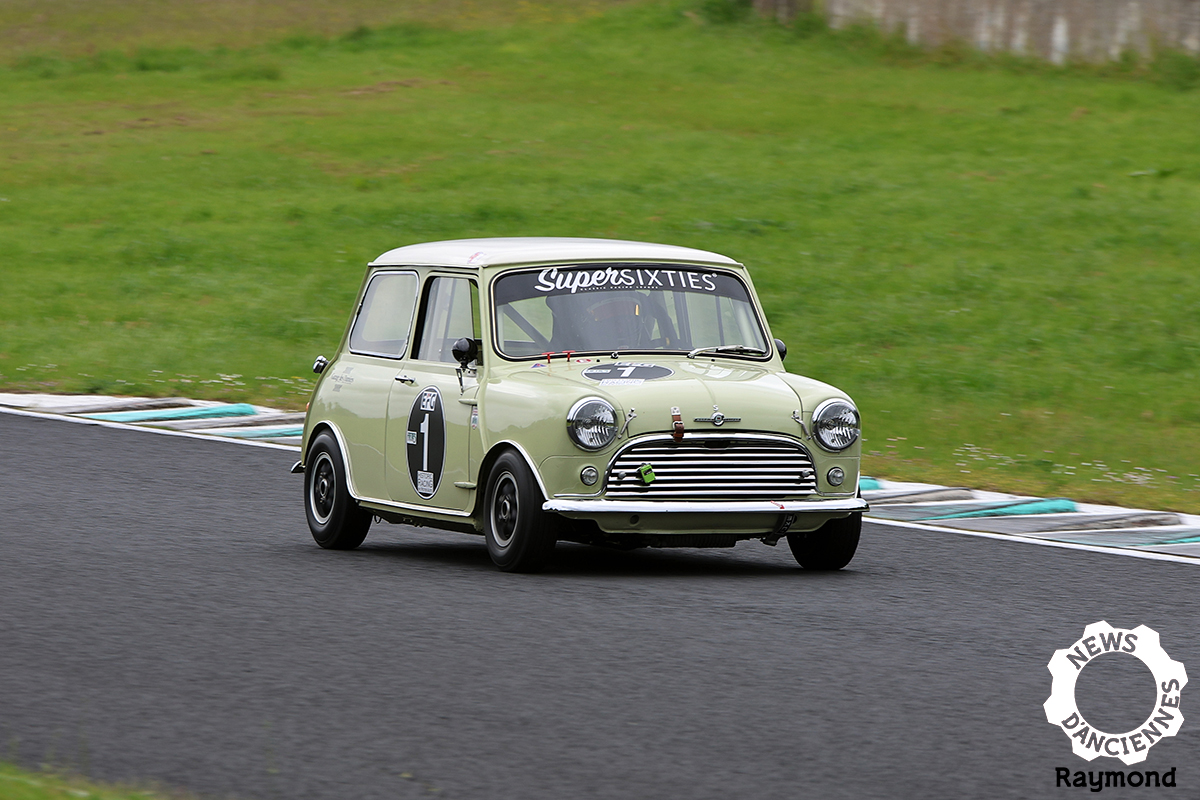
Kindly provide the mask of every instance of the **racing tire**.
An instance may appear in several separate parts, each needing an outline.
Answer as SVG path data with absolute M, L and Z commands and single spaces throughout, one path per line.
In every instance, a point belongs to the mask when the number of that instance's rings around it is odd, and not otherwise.
M 543 496 L 532 472 L 523 459 L 516 453 L 509 451 L 501 455 L 490 470 L 484 505 L 484 532 L 489 555 L 496 566 L 506 572 L 537 572 L 544 568 L 556 544 L 559 518 L 542 510 Z
M 374 515 L 360 507 L 350 494 L 343 459 L 337 441 L 331 433 L 324 431 L 315 437 L 308 453 L 304 475 L 305 512 L 312 536 L 319 546 L 326 549 L 349 550 L 358 547 L 366 537 Z
M 844 568 L 852 559 L 856 551 L 860 538 L 862 522 L 862 515 L 860 511 L 843 518 L 830 520 L 815 531 L 794 533 L 787 535 L 788 544 L 797 562 L 805 569 L 817 571 L 835 571 Z

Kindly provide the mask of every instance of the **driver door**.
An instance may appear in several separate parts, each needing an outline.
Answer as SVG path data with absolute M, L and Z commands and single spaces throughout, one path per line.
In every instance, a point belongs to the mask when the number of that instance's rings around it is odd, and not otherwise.
M 461 512 L 473 505 L 475 488 L 469 475 L 470 450 L 482 447 L 474 398 L 479 387 L 473 370 L 459 382 L 459 367 L 452 354 L 453 343 L 461 338 L 480 338 L 478 289 L 470 278 L 434 275 L 426 279 L 418 327 L 411 357 L 393 383 L 389 394 L 386 437 L 386 470 L 389 495 L 395 502 Z

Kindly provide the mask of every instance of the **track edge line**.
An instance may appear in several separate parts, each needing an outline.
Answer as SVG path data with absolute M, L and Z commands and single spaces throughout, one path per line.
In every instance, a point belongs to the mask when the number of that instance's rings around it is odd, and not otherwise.
M 1200 557 L 1181 556 L 1150 551 L 1142 551 L 1119 547 L 1083 544 L 1042 539 L 1014 534 L 1000 534 L 988 532 L 962 530 L 945 527 L 924 525 L 914 522 L 895 520 L 885 520 L 864 515 L 864 522 L 923 530 L 932 532 L 945 533 L 1004 541 L 1013 541 L 1021 543 L 1139 558 L 1150 560 L 1196 565 L 1200 565 Z

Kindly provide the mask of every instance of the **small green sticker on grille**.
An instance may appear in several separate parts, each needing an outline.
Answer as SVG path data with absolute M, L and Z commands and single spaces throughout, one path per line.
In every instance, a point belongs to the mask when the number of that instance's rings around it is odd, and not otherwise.
M 639 475 L 644 484 L 651 484 L 655 479 L 655 474 L 652 465 L 648 463 L 645 463 L 640 466 L 638 470 Z

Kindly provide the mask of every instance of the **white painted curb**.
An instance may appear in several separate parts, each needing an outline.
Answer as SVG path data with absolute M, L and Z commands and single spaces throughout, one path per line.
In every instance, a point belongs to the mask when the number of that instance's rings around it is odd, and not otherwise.
M 23 410 L 0 406 L 0 413 L 19 416 L 61 421 L 116 429 L 137 431 L 155 434 L 179 437 L 211 442 L 226 442 L 243 445 L 298 452 L 299 446 L 221 436 L 204 435 L 190 432 L 140 426 L 131 424 L 89 419 L 70 415 Z

